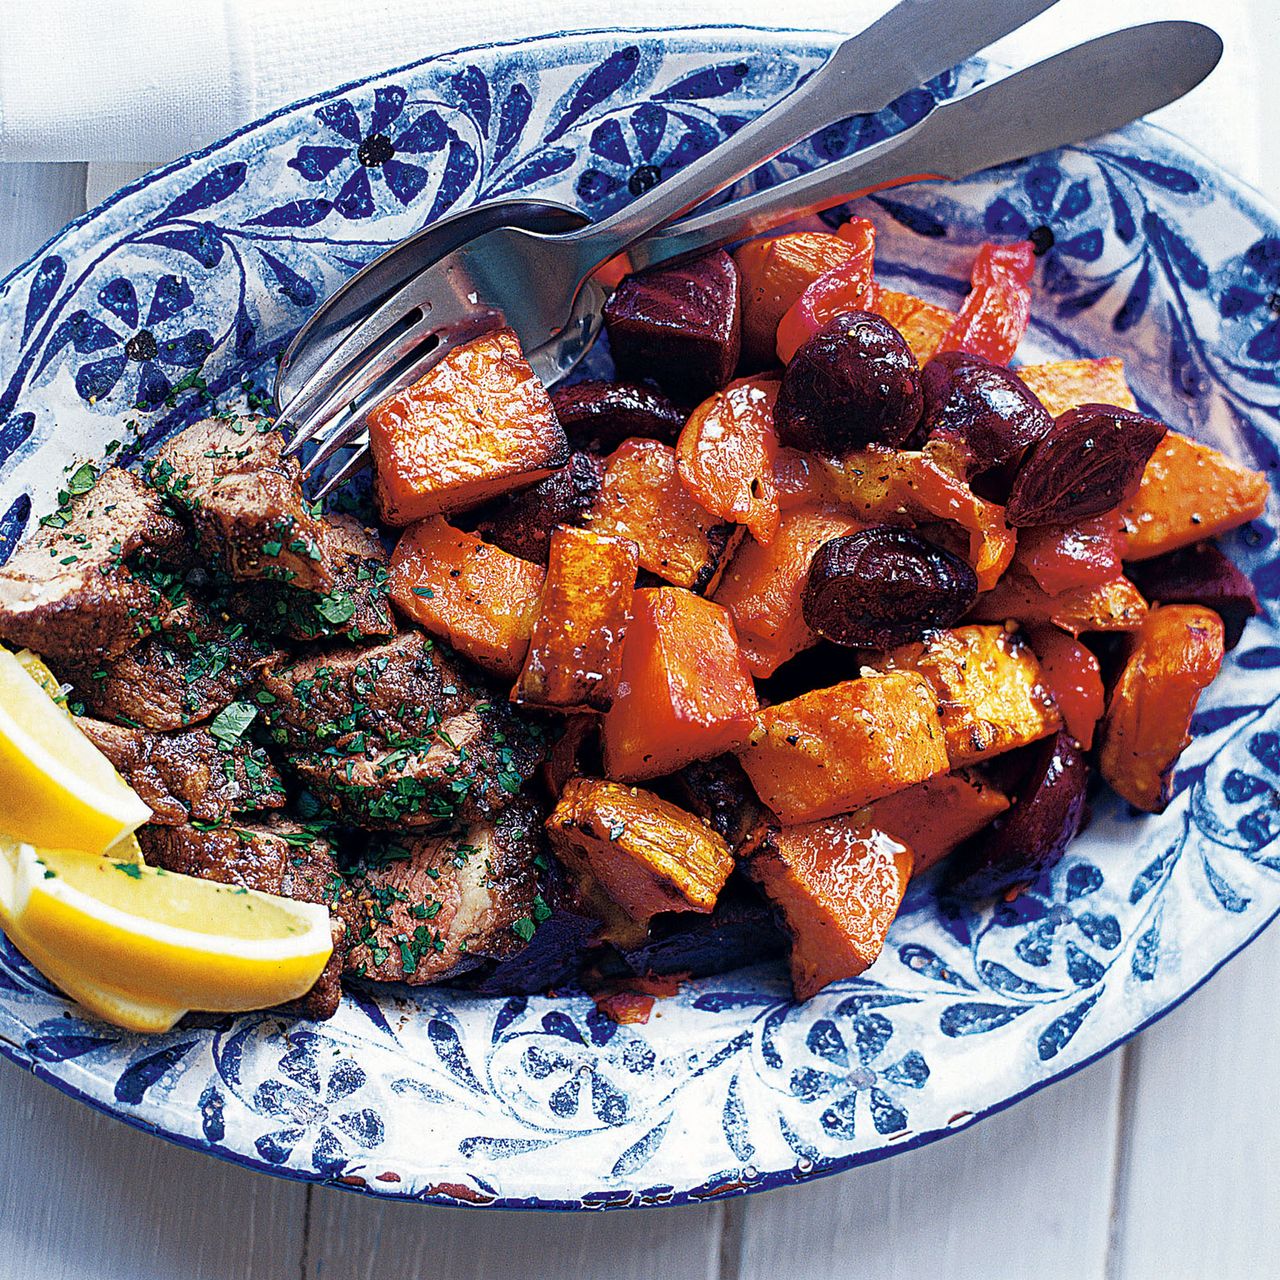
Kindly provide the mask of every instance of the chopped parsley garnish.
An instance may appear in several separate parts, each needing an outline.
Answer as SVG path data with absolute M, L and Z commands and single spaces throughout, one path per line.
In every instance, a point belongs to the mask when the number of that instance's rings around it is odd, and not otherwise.
M 355 615 L 356 603 L 349 594 L 344 592 L 335 592 L 318 601 L 315 605 L 316 612 L 331 625 L 337 626 L 346 623 Z
M 258 708 L 246 702 L 237 701 L 230 704 L 221 711 L 210 724 L 210 733 L 224 750 L 231 750 L 240 740 L 258 714 Z

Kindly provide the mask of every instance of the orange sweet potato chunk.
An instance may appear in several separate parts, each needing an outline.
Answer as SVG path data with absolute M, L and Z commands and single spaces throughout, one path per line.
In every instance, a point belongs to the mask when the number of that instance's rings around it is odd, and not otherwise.
M 754 367 L 768 367 L 777 364 L 775 348 L 777 329 L 782 317 L 814 280 L 833 268 L 853 259 L 858 251 L 834 234 L 818 232 L 796 232 L 747 242 L 734 251 L 733 257 L 740 275 L 742 304 L 742 355 L 744 362 Z
M 530 706 L 604 712 L 612 706 L 621 672 L 621 653 L 630 621 L 638 557 L 633 543 L 562 525 L 551 536 L 545 581 L 525 663 L 512 694 L 513 701 Z
M 1222 620 L 1211 610 L 1197 605 L 1170 605 L 1152 609 L 1135 637 L 1126 663 L 1111 694 L 1100 729 L 1099 767 L 1103 777 L 1119 795 L 1144 812 L 1161 812 L 1170 801 L 1174 768 L 1182 751 L 1190 741 L 1190 724 L 1200 694 L 1218 675 L 1225 652 Z
M 1114 358 L 1065 360 L 1018 367 L 1014 370 L 1052 416 L 1056 417 L 1070 409 L 1089 403 L 1112 405 L 1136 411 L 1138 407 L 1126 379 L 1123 360 Z
M 677 587 L 636 590 L 632 618 L 622 656 L 621 681 L 612 707 L 602 723 L 606 771 L 611 777 L 638 780 L 671 773 L 695 760 L 712 758 L 745 742 L 752 729 L 758 701 L 728 612 L 718 604 Z
M 676 586 L 702 590 L 713 582 L 733 529 L 703 508 L 679 481 L 674 448 L 651 439 L 629 439 L 619 446 L 607 461 L 601 490 L 585 520 L 594 532 L 629 539 L 637 545 L 640 566 Z
M 774 831 L 748 863 L 750 872 L 781 911 L 792 940 L 791 971 L 795 998 L 806 1001 L 832 982 L 861 975 L 880 955 L 890 926 L 896 916 L 912 872 L 913 853 L 904 843 L 877 829 L 860 824 L 856 816 L 849 815 L 831 820 L 811 822 Z
M 853 810 L 949 769 L 945 736 L 935 708 L 935 696 L 924 678 L 912 671 L 875 672 L 762 709 L 749 742 L 737 753 L 760 799 L 787 825 L 815 821 Z
M 676 444 L 677 468 L 681 482 L 703 508 L 724 521 L 746 525 L 754 538 L 767 545 L 778 531 L 779 503 L 773 474 L 776 446 L 773 422 L 773 406 L 780 383 L 776 379 L 746 378 L 737 380 L 702 403 L 689 418 Z
M 611 781 L 580 777 L 569 780 L 545 826 L 553 848 L 571 872 L 588 876 L 635 921 L 645 921 L 659 912 L 676 911 L 710 912 L 735 862 L 726 842 L 701 819 L 650 792 Z
M 1270 492 L 1265 474 L 1244 468 L 1210 446 L 1169 430 L 1147 463 L 1137 493 L 1123 512 L 1119 542 L 1123 560 L 1145 560 L 1226 532 L 1262 515 Z
M 1011 804 L 1008 796 L 974 772 L 963 770 L 930 779 L 874 802 L 853 816 L 865 825 L 884 831 L 910 848 L 915 856 L 913 874 L 921 874 L 941 861 L 962 843 L 978 833 Z
M 854 532 L 863 526 L 851 517 L 832 508 L 804 506 L 784 511 L 776 536 L 767 547 L 749 537 L 738 547 L 712 597 L 730 611 L 750 672 L 759 679 L 770 675 L 785 661 L 818 641 L 802 616 L 801 601 L 812 559 L 826 541 Z
M 932 357 L 956 318 L 955 313 L 909 294 L 880 287 L 876 287 L 869 309 L 887 320 L 899 331 L 921 366 Z
M 1058 730 L 1062 716 L 1042 683 L 1037 657 L 1022 638 L 999 625 L 971 625 L 940 632 L 926 641 L 904 645 L 887 655 L 887 669 L 913 669 L 923 676 L 934 692 L 952 769 L 957 768 L 1027 745 Z
M 999 581 L 994 589 L 979 596 L 968 616 L 973 620 L 996 622 L 1011 620 L 1026 624 L 1050 623 L 1073 636 L 1086 632 L 1132 631 L 1141 626 L 1147 612 L 1147 604 L 1135 585 L 1126 577 L 1120 576 L 1097 586 L 1075 588 L 1050 597 L 1028 576 L 1015 567 Z
M 476 535 L 455 529 L 438 516 L 421 521 L 404 532 L 392 555 L 389 568 L 389 595 L 404 614 L 478 664 L 500 675 L 514 677 L 521 669 L 536 620 L 545 570 L 482 541 Z
M 461 510 L 512 489 L 541 479 L 568 461 L 569 447 L 548 395 L 521 352 L 516 336 L 510 329 L 498 329 L 459 345 L 408 389 L 379 406 L 369 415 L 370 445 L 374 462 L 374 491 L 385 523 L 402 527 L 429 515 Z

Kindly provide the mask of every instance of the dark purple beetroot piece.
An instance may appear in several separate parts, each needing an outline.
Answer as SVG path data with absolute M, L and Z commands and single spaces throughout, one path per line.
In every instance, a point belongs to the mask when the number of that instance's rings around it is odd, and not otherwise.
M 560 865 L 548 854 L 544 853 L 548 866 L 542 877 L 541 895 L 552 914 L 538 923 L 529 944 L 513 955 L 468 974 L 459 984 L 487 995 L 541 994 L 560 986 L 579 986 L 581 971 L 593 947 L 592 939 L 601 926 L 599 919 L 579 904 Z
M 655 381 L 678 402 L 697 404 L 731 380 L 738 362 L 741 336 L 740 280 L 735 263 L 726 252 L 718 251 L 676 266 L 657 268 L 623 278 L 604 309 L 604 318 L 617 373 L 622 379 Z
M 1126 573 L 1151 604 L 1198 604 L 1213 610 L 1223 619 L 1226 649 L 1233 649 L 1238 643 L 1247 621 L 1261 612 L 1255 588 L 1244 573 L 1212 542 L 1202 542 L 1152 559 L 1126 564 Z
M 986 898 L 1032 882 L 1056 864 L 1079 829 L 1084 814 L 1088 768 L 1082 752 L 1065 731 L 1030 748 L 1034 762 L 1011 808 L 995 819 L 991 826 L 959 849 L 949 862 L 945 885 L 949 893 L 968 899 Z
M 552 404 L 573 447 L 601 454 L 611 453 L 624 439 L 639 437 L 656 439 L 668 444 L 674 444 L 688 416 L 657 389 L 632 383 L 595 381 L 586 381 L 567 386 L 558 386 L 551 391 Z
M 622 953 L 622 963 L 634 975 L 689 973 L 702 977 L 783 957 L 789 952 L 789 939 L 758 889 L 739 872 L 732 873 L 711 914 L 687 912 L 662 914 L 653 918 L 648 939 L 643 946 Z
M 972 455 L 969 474 L 977 474 L 1019 459 L 1027 448 L 1052 430 L 1053 419 L 1034 394 L 1014 372 L 976 355 L 954 351 L 935 356 L 922 369 L 923 415 L 922 432 L 926 437 L 964 444 Z
M 543 565 L 547 563 L 551 536 L 558 525 L 578 525 L 601 490 L 604 468 L 603 461 L 592 454 L 575 451 L 566 465 L 532 486 L 512 495 L 505 495 L 472 513 L 463 523 L 478 532 L 488 541 L 517 556 Z
M 710 760 L 693 762 L 671 777 L 669 790 L 675 803 L 702 818 L 737 852 L 761 820 L 764 811 L 746 774 L 735 756 L 723 755 Z
M 779 442 L 801 449 L 838 456 L 877 442 L 899 448 L 907 442 L 919 422 L 923 403 L 920 371 L 913 353 L 897 330 L 879 315 L 855 310 L 836 317 L 798 349 L 784 373 L 773 414 Z
M 910 529 L 881 524 L 823 543 L 811 563 L 802 600 L 803 619 L 815 633 L 840 645 L 884 649 L 922 638 L 929 631 L 953 626 L 972 606 L 977 596 L 977 579 L 971 565 Z
M 1066 411 L 1056 419 L 1050 432 L 1027 450 L 1015 476 L 1006 506 L 1006 521 L 1015 527 L 1073 523 L 1114 510 L 1135 494 L 1147 462 L 1167 431 L 1166 425 L 1139 413 L 1113 406 L 1088 404 Z

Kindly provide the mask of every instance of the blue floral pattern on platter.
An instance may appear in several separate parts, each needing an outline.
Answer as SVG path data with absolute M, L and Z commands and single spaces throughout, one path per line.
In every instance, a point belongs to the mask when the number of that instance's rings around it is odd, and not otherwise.
M 781 969 L 767 966 L 685 984 L 647 1025 L 615 1025 L 582 996 L 492 999 L 441 989 L 349 994 L 336 1020 L 316 1027 L 270 1014 L 203 1020 L 162 1037 L 136 1038 L 86 1019 L 0 938 L 0 1051 L 93 1105 L 190 1146 L 279 1174 L 445 1204 L 610 1208 L 703 1200 L 831 1173 L 942 1136 L 1089 1062 L 1171 1007 L 1246 943 L 1280 910 L 1280 640 L 1275 627 L 1280 580 L 1273 514 L 1231 537 L 1230 554 L 1252 574 L 1266 607 L 1201 705 L 1168 812 L 1146 819 L 1099 793 L 1089 828 L 1056 870 L 1015 901 L 979 910 L 942 901 L 931 878 L 914 883 L 879 964 L 797 1006 Z M 440 214 L 490 196 L 535 191 L 600 214 L 620 205 L 737 128 L 820 63 L 833 41 L 822 35 L 726 28 L 551 38 L 434 58 L 287 110 L 139 182 L 73 225 L 3 284 L 0 350 L 0 561 L 55 497 L 67 469 L 110 454 L 129 459 L 203 410 L 262 394 L 279 353 L 318 299 L 383 248 Z M 880 274 L 944 304 L 963 296 L 974 243 L 988 236 L 1030 237 L 1041 254 L 1030 356 L 1123 355 L 1140 401 L 1167 420 L 1255 466 L 1275 467 L 1280 411 L 1280 224 L 1258 198 L 1161 131 L 1138 125 L 1103 140 L 1004 167 L 955 185 L 901 188 L 865 202 L 880 228 Z M 844 154 L 906 125 L 983 74 L 975 65 L 905 97 L 880 116 L 837 124 L 774 165 L 775 177 Z

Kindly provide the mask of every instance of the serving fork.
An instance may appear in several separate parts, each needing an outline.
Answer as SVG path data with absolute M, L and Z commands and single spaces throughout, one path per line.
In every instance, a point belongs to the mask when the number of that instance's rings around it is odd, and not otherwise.
M 381 304 L 332 349 L 311 381 L 281 415 L 295 427 L 295 443 L 321 435 L 312 470 L 349 444 L 357 450 L 324 484 L 321 495 L 349 477 L 365 461 L 362 440 L 364 409 L 395 389 L 386 378 L 411 380 L 453 346 L 501 316 L 515 331 L 543 380 L 555 381 L 593 338 L 604 296 L 598 285 L 583 283 L 601 263 L 624 253 L 630 270 L 650 266 L 745 238 L 807 213 L 845 202 L 859 194 L 908 181 L 957 178 L 1034 153 L 1078 142 L 1121 126 L 1183 95 L 1210 72 L 1221 54 L 1221 41 L 1210 28 L 1187 22 L 1158 22 L 1099 37 L 937 107 L 919 123 L 857 154 L 714 209 L 701 211 L 625 241 L 616 229 L 596 240 L 620 215 L 580 231 L 551 235 L 503 226 L 462 244 Z M 398 323 L 402 329 L 388 341 L 384 335 Z M 414 300 L 406 316 L 407 290 Z
M 526 356 L 557 339 L 535 366 L 549 381 L 572 365 L 567 356 L 585 351 L 599 327 L 595 306 L 573 307 L 591 274 L 650 230 L 672 220 L 725 189 L 784 150 L 839 119 L 881 111 L 902 94 L 957 65 L 1052 6 L 1052 0 L 901 0 L 866 29 L 841 43 L 827 61 L 784 98 L 712 150 L 663 179 L 657 186 L 614 214 L 579 231 L 556 234 L 501 220 L 502 211 L 483 205 L 436 224 L 399 245 L 352 278 L 305 324 L 284 356 L 276 384 L 277 418 L 293 434 L 293 449 L 325 433 L 308 467 L 317 469 L 352 437 L 343 420 L 360 430 L 356 408 L 369 405 L 399 389 L 499 313 L 515 316 L 520 294 L 535 291 L 545 299 L 534 328 L 547 336 L 535 341 L 516 323 Z M 439 264 L 448 275 L 447 291 L 425 274 Z

